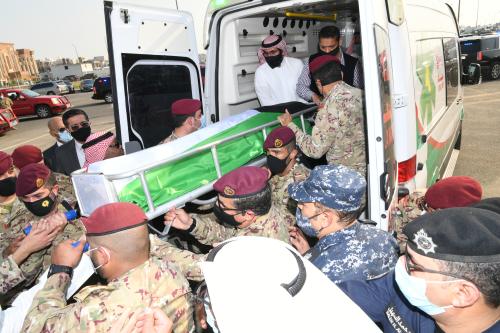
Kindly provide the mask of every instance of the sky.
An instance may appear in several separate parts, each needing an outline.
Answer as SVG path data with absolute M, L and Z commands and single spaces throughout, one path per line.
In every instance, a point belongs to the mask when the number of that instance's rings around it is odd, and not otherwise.
M 4 10 L 8 8 L 8 14 L 4 11 L 0 23 L 0 42 L 9 42 L 14 43 L 16 48 L 27 48 L 35 50 L 35 59 L 68 57 L 74 59 L 79 55 L 81 57 L 90 58 L 103 55 L 107 57 L 106 41 L 104 23 L 103 0 L 16 0 L 10 2 Z M 478 13 L 478 25 L 500 22 L 500 0 L 460 0 L 460 26 L 476 26 L 476 13 Z M 199 52 L 202 51 L 203 27 L 205 12 L 209 0 L 177 0 L 180 9 L 191 12 L 195 20 Z M 174 8 L 176 0 L 128 0 L 131 2 L 142 3 L 146 2 Z M 445 0 L 458 12 L 458 6 L 459 0 Z

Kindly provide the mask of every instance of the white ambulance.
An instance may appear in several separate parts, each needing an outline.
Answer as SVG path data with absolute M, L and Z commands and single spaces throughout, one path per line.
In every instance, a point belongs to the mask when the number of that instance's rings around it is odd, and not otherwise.
M 355 32 L 359 32 L 362 40 L 360 52 L 364 76 L 364 107 L 366 119 L 368 194 L 366 217 L 377 222 L 380 229 L 391 230 L 393 209 L 398 199 L 398 194 L 426 187 L 451 172 L 457 157 L 464 111 L 457 23 L 452 9 L 441 1 L 419 0 L 212 0 L 207 11 L 205 27 L 206 64 L 202 75 L 192 17 L 188 13 L 148 5 L 149 1 L 105 1 L 105 18 L 114 94 L 114 105 L 117 134 L 130 153 L 134 145 L 144 149 L 154 146 L 171 131 L 170 116 L 170 104 L 178 98 L 197 98 L 203 100 L 204 114 L 208 125 L 260 106 L 254 88 L 254 74 L 258 66 L 257 51 L 262 40 L 270 34 L 279 34 L 285 37 L 289 50 L 289 56 L 304 59 L 317 51 L 318 33 L 322 27 L 333 24 L 341 29 L 343 46 L 349 46 Z

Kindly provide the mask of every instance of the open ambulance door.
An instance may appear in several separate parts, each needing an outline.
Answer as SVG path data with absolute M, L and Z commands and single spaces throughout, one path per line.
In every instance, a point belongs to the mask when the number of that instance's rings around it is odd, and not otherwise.
M 115 121 L 117 134 L 127 153 L 157 145 L 160 141 L 168 136 L 174 128 L 171 113 L 171 104 L 178 99 L 187 98 L 202 99 L 202 81 L 193 20 L 190 13 L 157 7 L 153 8 L 144 5 L 130 4 L 120 0 L 105 1 L 104 6 L 107 39 L 112 81 Z M 135 141 L 139 143 L 141 147 L 131 143 Z
M 369 218 L 377 222 L 380 229 L 390 230 L 391 212 L 397 203 L 397 164 L 394 151 L 393 118 L 393 105 L 392 101 L 393 91 L 391 55 L 388 27 L 388 13 L 387 8 L 396 2 L 403 2 L 396 0 L 359 1 L 363 55 L 363 61 L 365 80 L 365 95 L 368 165 L 368 210 Z

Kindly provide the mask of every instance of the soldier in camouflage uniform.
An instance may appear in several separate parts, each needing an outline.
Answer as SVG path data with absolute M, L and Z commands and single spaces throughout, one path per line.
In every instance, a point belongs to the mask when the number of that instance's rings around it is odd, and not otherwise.
M 20 146 L 14 150 L 12 154 L 14 165 L 16 167 L 18 172 L 24 167 L 29 164 L 34 163 L 44 164 L 44 161 L 41 150 L 37 147 L 32 145 L 23 145 L 25 146 Z M 76 203 L 76 198 L 74 192 L 73 186 L 70 177 L 60 173 L 53 172 L 53 174 L 56 179 L 59 189 L 59 196 L 71 205 L 74 206 Z
M 175 127 L 170 135 L 159 143 L 160 144 L 171 142 L 179 138 L 187 135 L 199 129 L 202 125 L 202 112 L 201 101 L 196 99 L 182 99 L 176 101 L 172 104 L 171 111 Z
M 177 229 L 186 230 L 194 236 L 201 243 L 211 245 L 233 237 L 251 235 L 278 239 L 288 243 L 289 239 L 287 223 L 280 210 L 272 205 L 270 187 L 268 183 L 269 172 L 259 167 L 247 166 L 232 171 L 220 178 L 214 185 L 214 190 L 218 192 L 218 200 L 215 204 L 213 210 L 216 220 L 210 215 L 206 216 L 193 214 L 189 215 L 182 209 L 173 209 L 165 215 L 165 224 L 171 223 Z
M 266 138 L 264 145 L 264 149 L 267 154 L 267 167 L 272 175 L 269 181 L 272 192 L 272 198 L 273 206 L 278 208 L 290 227 L 295 225 L 295 214 L 297 203 L 289 198 L 288 191 L 288 185 L 295 182 L 305 180 L 311 171 L 297 161 L 298 150 L 296 149 L 295 135 L 291 129 L 287 127 L 278 127 L 271 132 Z
M 5 294 L 25 279 L 24 275 L 19 266 L 33 253 L 38 251 L 50 245 L 59 232 L 62 226 L 60 220 L 48 223 L 34 223 L 31 231 L 27 236 L 23 236 L 18 239 L 14 248 L 13 253 L 6 258 L 0 258 L 0 294 Z
M 23 325 L 22 332 L 28 333 L 49 332 L 88 332 L 90 328 L 98 332 L 107 332 L 120 317 L 122 313 L 128 310 L 133 311 L 154 307 L 161 308 L 173 323 L 173 332 L 178 333 L 192 332 L 194 328 L 192 316 L 191 298 L 189 285 L 176 264 L 157 254 L 157 246 L 150 246 L 147 227 L 147 217 L 138 206 L 128 203 L 112 203 L 96 209 L 84 222 L 87 233 L 87 240 L 90 246 L 89 255 L 100 276 L 108 281 L 107 285 L 91 286 L 83 289 L 74 296 L 76 303 L 67 304 L 64 293 L 71 281 L 72 273 L 81 258 L 84 242 L 80 242 L 76 247 L 72 246 L 73 240 L 64 241 L 54 250 L 46 284 L 36 295 Z
M 350 86 L 343 82 L 341 68 L 338 58 L 330 55 L 325 55 L 314 59 L 309 66 L 319 90 L 324 96 L 323 105 L 317 113 L 311 136 L 305 133 L 293 123 L 290 114 L 286 112 L 278 118 L 282 125 L 290 127 L 295 132 L 297 144 L 304 154 L 313 158 L 320 158 L 326 153 L 327 164 L 339 164 L 347 166 L 365 175 L 366 171 L 364 115 L 361 90 Z
M 43 222 L 45 218 L 55 215 L 65 218 L 63 213 L 67 211 L 67 204 L 63 204 L 58 194 L 58 186 L 52 173 L 44 164 L 30 164 L 22 169 L 18 177 L 16 185 L 16 194 L 20 200 L 24 203 L 27 212 L 11 216 L 9 222 L 9 229 L 7 232 L 0 234 L 0 251 L 6 259 L 11 253 L 16 240 L 24 235 L 24 228 L 28 225 L 39 220 Z M 30 287 L 37 279 L 42 272 L 46 270 L 50 263 L 50 258 L 53 247 L 68 238 L 77 239 L 84 234 L 84 228 L 80 221 L 77 219 L 62 226 L 60 231 L 53 241 L 51 246 L 42 249 L 32 254 L 22 263 L 20 267 L 26 279 L 9 293 L 11 294 L 4 297 L 4 303 L 12 299 L 19 292 L 26 288 Z
M 404 251 L 407 239 L 402 231 L 405 226 L 416 218 L 426 213 L 441 209 L 461 207 L 469 206 L 478 203 L 482 197 L 482 186 L 478 181 L 470 177 L 464 176 L 453 176 L 441 180 L 434 184 L 427 190 L 419 190 L 415 191 L 399 202 L 397 207 L 394 221 L 394 225 L 401 251 Z
M 341 165 L 325 165 L 315 167 L 306 181 L 289 185 L 289 193 L 291 198 L 299 202 L 297 214 L 297 224 L 308 236 L 320 238 L 318 243 L 311 249 L 301 232 L 295 230 L 291 232 L 291 242 L 299 251 L 335 283 L 339 283 L 348 280 L 364 280 L 373 278 L 386 273 L 394 267 L 398 258 L 398 248 L 396 240 L 387 232 L 366 225 L 357 220 L 362 208 L 362 199 L 366 189 L 366 181 L 360 173 Z
M 15 214 L 24 207 L 17 198 L 15 193 L 16 187 L 16 175 L 11 156 L 4 152 L 0 151 L 0 233 L 7 231 L 9 227 L 8 222 L 11 216 Z

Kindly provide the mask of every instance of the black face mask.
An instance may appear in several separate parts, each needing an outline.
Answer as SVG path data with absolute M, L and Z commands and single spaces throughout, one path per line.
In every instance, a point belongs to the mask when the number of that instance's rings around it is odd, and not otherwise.
M 325 52 L 320 49 L 319 48 L 319 53 L 322 55 L 330 55 L 337 56 L 340 50 L 340 46 L 337 46 L 336 48 L 329 52 Z
M 33 202 L 24 202 L 24 204 L 29 211 L 34 215 L 40 217 L 42 217 L 48 215 L 53 209 L 55 204 L 55 200 L 51 197 L 51 193 L 48 196 Z
M 280 66 L 283 60 L 283 55 L 280 53 L 279 55 L 273 56 L 265 57 L 265 59 L 268 65 L 273 69 Z
M 7 197 L 12 195 L 15 194 L 16 188 L 16 182 L 17 178 L 15 177 L 11 177 L 0 180 L 0 196 Z
M 280 159 L 276 157 L 271 155 L 267 155 L 267 165 L 269 169 L 273 175 L 281 174 L 286 168 L 288 165 L 288 156 L 284 159 Z
M 219 207 L 217 203 L 216 203 L 213 208 L 213 212 L 216 217 L 220 222 L 223 225 L 227 227 L 233 228 L 237 228 L 240 224 L 240 223 L 236 221 L 234 216 L 226 213 L 221 207 Z
M 73 138 L 77 141 L 81 142 L 85 142 L 88 137 L 90 136 L 91 132 L 91 127 L 89 126 L 87 127 L 81 127 L 77 130 L 73 132 L 70 133 Z

